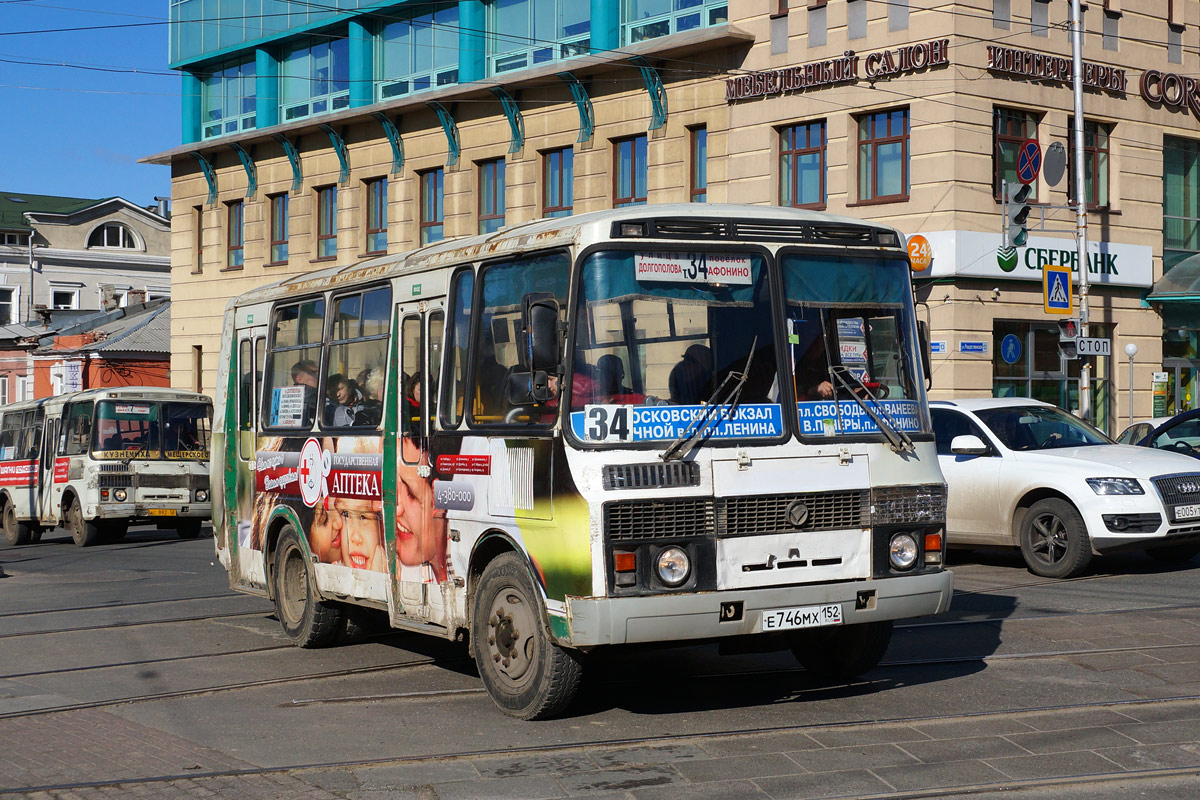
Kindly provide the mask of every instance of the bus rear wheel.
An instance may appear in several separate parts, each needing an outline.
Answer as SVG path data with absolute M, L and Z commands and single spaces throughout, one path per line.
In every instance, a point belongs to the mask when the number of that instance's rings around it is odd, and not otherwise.
M 485 569 L 474 599 L 471 624 L 471 642 L 474 659 L 483 682 L 494 702 L 509 715 L 525 720 L 544 719 L 554 716 L 567 707 L 578 690 L 582 676 L 582 667 L 578 655 L 553 643 L 544 621 L 545 615 L 536 588 L 524 561 L 514 553 L 504 553 L 489 563 Z
M 893 621 L 885 621 L 808 629 L 793 634 L 791 648 L 794 655 L 806 670 L 822 680 L 846 681 L 856 678 L 877 666 L 889 646 L 893 630 Z
M 179 520 L 176 526 L 176 530 L 179 537 L 183 539 L 196 539 L 200 534 L 202 526 L 202 520 L 198 518 L 187 518 Z
M 101 538 L 101 531 L 96 522 L 85 520 L 79 500 L 75 498 L 69 508 L 66 515 L 68 526 L 75 544 L 80 547 L 87 547 L 96 544 Z
M 9 545 L 15 546 L 29 543 L 32 539 L 32 526 L 28 523 L 18 521 L 14 503 L 7 503 L 4 509 L 3 524 L 5 538 Z
M 343 611 L 338 603 L 320 600 L 312 580 L 306 552 L 294 528 L 289 525 L 282 532 L 276 549 L 272 576 L 273 598 L 277 616 L 285 634 L 296 646 L 307 648 L 322 647 L 333 643 L 343 626 Z

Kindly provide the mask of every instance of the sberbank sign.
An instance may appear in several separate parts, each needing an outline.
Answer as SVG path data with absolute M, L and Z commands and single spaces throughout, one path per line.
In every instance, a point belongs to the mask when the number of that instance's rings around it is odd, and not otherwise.
M 919 231 L 930 243 L 933 254 L 933 261 L 927 275 L 934 277 L 973 277 L 1005 280 L 1042 281 L 1042 270 L 1047 266 L 1068 266 L 1074 273 L 1079 271 L 1078 257 L 1074 240 L 1043 237 L 1030 238 L 1024 248 L 1005 248 L 1005 242 L 1000 233 L 952 230 L 929 232 Z M 1149 288 L 1153 282 L 1153 249 L 1148 246 L 1099 241 L 1088 242 L 1087 267 L 1090 281 L 1097 286 L 1108 285 Z

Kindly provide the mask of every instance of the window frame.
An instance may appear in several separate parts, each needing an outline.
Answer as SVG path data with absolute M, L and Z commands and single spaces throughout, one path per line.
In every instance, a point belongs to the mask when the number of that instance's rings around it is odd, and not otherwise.
M 319 418 L 320 402 L 330 323 L 330 300 L 326 293 L 322 292 L 274 304 L 270 312 L 267 335 L 264 339 L 266 347 L 259 387 L 260 399 L 258 411 L 260 431 L 269 432 L 289 432 L 293 435 L 301 435 L 313 430 Z M 266 388 L 280 388 L 275 384 L 274 375 L 276 360 L 280 355 L 290 353 L 301 353 L 314 348 L 318 348 L 316 362 L 318 387 L 314 388 L 316 399 L 313 415 L 306 426 L 271 425 L 266 417 L 271 404 L 266 397 Z M 311 302 L 320 302 L 322 317 L 321 333 L 316 341 L 278 346 L 279 320 L 283 311 L 294 307 L 298 309 Z
M 365 228 L 364 253 L 368 255 L 385 254 L 388 248 L 387 242 L 388 224 L 387 214 L 389 181 L 386 175 L 364 180 L 365 206 L 364 224 Z
M 492 233 L 504 226 L 506 214 L 506 173 L 507 159 L 502 157 L 477 162 L 478 170 L 478 233 L 483 234 Z M 491 226 L 498 221 L 499 225 Z
M 1002 106 L 993 106 L 993 139 L 993 197 L 998 204 L 1004 202 L 1002 182 L 1006 177 L 1002 172 L 1001 146 L 1012 145 L 1018 153 L 1023 142 L 1028 139 L 1037 139 L 1042 116 L 1032 111 Z M 1012 125 L 1018 115 L 1025 116 L 1024 125 L 1032 122 L 1033 130 L 1032 135 L 1011 133 Z M 1003 114 L 1008 114 L 1007 122 L 1009 130 L 1001 132 Z M 1036 179 L 1032 184 L 1032 197 L 1036 198 L 1038 194 L 1038 183 Z
M 574 151 L 573 145 L 543 152 L 543 169 L 542 216 L 547 218 L 573 215 Z M 550 189 L 556 187 L 558 200 L 568 200 L 571 202 L 551 205 L 550 201 L 556 195 Z M 556 158 L 557 168 L 553 167 Z M 564 158 L 568 153 L 570 158 Z
M 1111 171 L 1111 141 L 1115 125 L 1097 120 L 1091 120 L 1084 118 L 1084 163 L 1089 174 L 1085 175 L 1085 190 L 1089 195 L 1086 199 L 1086 207 L 1088 211 L 1106 211 L 1110 209 L 1112 200 Z M 1073 204 L 1078 202 L 1076 195 L 1075 147 L 1068 147 L 1068 202 Z M 1104 198 L 1099 198 L 1100 184 L 1100 173 L 1099 162 L 1102 153 L 1104 164 Z M 1074 142 L 1074 117 L 1068 117 L 1068 133 Z M 1103 132 L 1104 146 L 1098 144 L 1101 132 Z M 1092 182 L 1088 190 L 1088 179 Z M 1090 135 L 1093 143 L 1089 145 Z
M 613 208 L 618 208 L 643 205 L 648 203 L 648 138 L 646 134 L 639 134 L 613 140 L 612 182 L 613 198 Z M 629 149 L 629 171 L 626 175 L 621 169 L 622 149 L 628 145 Z M 630 195 L 620 195 L 622 179 L 628 179 Z M 644 194 L 637 195 L 639 176 Z M 641 159 L 639 160 L 639 143 L 641 152 Z
M 708 157 L 707 136 L 707 125 L 697 125 L 689 129 L 689 151 L 690 155 L 689 182 L 689 201 L 695 203 L 706 203 L 708 182 L 707 175 Z M 783 4 L 786 16 L 786 0 Z
M 201 205 L 193 206 L 194 244 L 194 256 L 195 260 L 191 274 L 203 274 L 203 269 L 204 243 L 203 244 L 204 226 L 204 207 Z
M 910 107 L 904 106 L 868 112 L 855 118 L 857 133 L 857 184 L 859 195 L 857 202 L 848 205 L 869 205 L 909 201 L 911 191 L 909 170 L 911 126 Z M 880 162 L 877 154 L 881 147 L 901 143 L 901 192 L 888 195 L 879 195 Z M 904 131 L 901 135 L 890 133 L 892 114 L 903 113 Z M 863 171 L 870 163 L 869 182 L 869 196 L 862 197 Z M 881 136 L 876 133 L 876 122 L 881 116 L 887 120 L 888 132 Z M 864 120 L 870 125 L 870 132 L 864 140 L 862 126 Z M 864 146 L 870 150 L 870 159 L 866 161 L 862 158 Z
M 118 250 L 143 250 L 144 247 L 140 238 L 134 230 L 128 225 L 119 221 L 109 220 L 96 226 L 88 235 L 86 249 Z M 108 244 L 109 232 L 115 230 L 118 234 L 118 244 Z M 93 243 L 98 235 L 102 238 L 100 243 Z
M 226 202 L 226 262 L 224 271 L 244 269 L 244 251 L 245 235 L 244 224 L 245 204 L 242 199 Z
M 79 310 L 79 289 L 68 287 L 56 287 L 51 285 L 50 289 L 51 295 L 51 309 L 62 310 Z M 71 295 L 71 298 L 68 305 L 61 305 L 55 301 L 55 295 L 62 293 Z
M 349 36 L 346 30 L 344 35 L 327 34 L 324 38 L 314 38 L 301 41 L 283 51 L 278 61 L 279 115 L 281 124 L 350 108 L 350 89 Z M 305 75 L 293 74 L 289 69 L 289 62 L 303 60 L 296 55 L 302 52 L 307 69 Z M 322 50 L 328 59 L 327 74 L 322 78 L 319 56 L 313 57 L 316 50 Z M 342 67 L 336 58 L 339 54 L 345 59 L 345 76 L 334 72 Z M 306 91 L 293 94 L 292 89 L 297 86 L 306 87 Z M 323 83 L 328 91 L 318 91 Z M 346 84 L 345 88 L 339 88 L 342 83 Z
M 418 241 L 421 246 L 444 240 L 445 236 L 444 190 L 445 174 L 444 166 L 417 172 L 419 183 L 419 215 L 418 220 L 419 232 Z M 426 200 L 431 197 L 430 192 L 432 188 L 433 209 L 429 209 Z M 431 211 L 432 217 L 426 217 L 426 211 Z M 436 228 L 436 236 L 432 232 Z
M 289 249 L 290 233 L 290 195 L 286 192 L 267 195 L 269 211 L 269 258 L 268 265 L 280 265 L 288 263 L 290 255 Z M 282 237 L 277 236 L 282 232 Z M 277 257 L 281 254 L 282 258 Z
M 316 249 L 314 261 L 336 260 L 337 256 L 337 200 L 338 188 L 336 184 L 314 187 L 317 196 L 316 211 L 317 222 L 316 229 Z M 332 242 L 333 250 L 332 254 L 326 254 L 322 251 L 327 247 L 327 242 Z
M 786 187 L 790 194 L 790 200 L 784 195 L 785 183 L 781 176 L 779 202 L 781 206 L 819 210 L 824 210 L 827 206 L 828 134 L 828 123 L 825 118 L 804 122 L 797 122 L 779 129 L 780 143 L 780 174 L 790 176 L 790 186 Z M 802 157 L 815 153 L 819 155 L 819 201 L 810 203 L 799 203 L 799 172 L 794 162 L 790 170 L 784 170 L 784 159 L 791 156 L 796 162 Z M 821 141 L 818 146 L 811 145 L 814 126 L 820 126 Z M 796 134 L 803 127 L 805 135 L 805 146 L 801 147 L 794 144 L 797 140 Z M 790 138 L 791 147 L 787 146 Z
M 366 435 L 382 432 L 383 422 L 383 405 L 386 401 L 389 378 L 389 355 L 392 318 L 396 307 L 392 284 L 385 281 L 345 290 L 327 297 L 325 309 L 325 321 L 320 368 L 316 425 L 322 430 L 348 431 Z M 385 342 L 383 359 L 379 366 L 384 378 L 380 391 L 380 421 L 374 425 L 362 424 L 352 424 L 348 426 L 339 426 L 325 422 L 323 402 L 328 396 L 328 380 L 330 376 L 330 361 L 336 348 L 354 344 L 375 341 Z M 382 333 L 335 338 L 336 310 L 340 301 L 356 296 L 360 297 L 359 320 L 360 329 L 364 320 L 366 305 L 362 300 L 370 293 L 381 290 L 387 290 L 387 313 L 384 318 L 386 323 Z

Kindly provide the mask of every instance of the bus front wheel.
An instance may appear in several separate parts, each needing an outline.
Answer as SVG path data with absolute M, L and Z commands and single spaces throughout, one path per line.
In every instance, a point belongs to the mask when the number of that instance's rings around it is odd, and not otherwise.
M 176 526 L 176 530 L 179 537 L 183 539 L 195 539 L 200 535 L 202 526 L 202 520 L 198 518 L 188 518 L 179 520 Z
M 31 541 L 32 537 L 31 532 L 33 527 L 28 523 L 23 523 L 18 520 L 14 504 L 10 502 L 5 507 L 3 515 L 3 525 L 5 538 L 9 545 L 15 546 L 25 544 Z
M 85 520 L 79 500 L 75 498 L 68 509 L 66 517 L 69 529 L 75 544 L 80 547 L 87 547 L 95 544 L 101 539 L 101 531 L 96 522 Z
M 276 549 L 272 576 L 273 586 L 273 598 L 277 616 L 285 634 L 295 645 L 307 648 L 323 647 L 332 643 L 342 629 L 343 617 L 342 610 L 338 603 L 320 600 L 310 574 L 306 552 L 294 528 L 288 526 L 282 532 Z
M 853 679 L 869 671 L 879 664 L 889 645 L 893 630 L 893 621 L 884 621 L 841 626 L 807 629 L 793 634 L 791 649 L 794 655 L 807 671 L 820 679 L 844 681 Z
M 474 598 L 471 625 L 471 646 L 480 676 L 493 701 L 509 715 L 525 720 L 544 719 L 554 716 L 568 706 L 578 690 L 582 675 L 582 666 L 576 654 L 554 644 L 546 627 L 538 593 L 525 562 L 514 553 L 503 553 L 487 565 Z

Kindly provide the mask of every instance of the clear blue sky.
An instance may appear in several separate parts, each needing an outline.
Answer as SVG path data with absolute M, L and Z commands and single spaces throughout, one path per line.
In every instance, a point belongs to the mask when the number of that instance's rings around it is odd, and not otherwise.
M 154 204 L 153 197 L 170 195 L 170 167 L 136 163 L 139 159 L 180 144 L 180 77 L 168 68 L 168 0 L 0 0 L 0 191 L 92 198 L 120 196 L 143 207 Z M 23 33 L 52 29 L 58 32 Z

